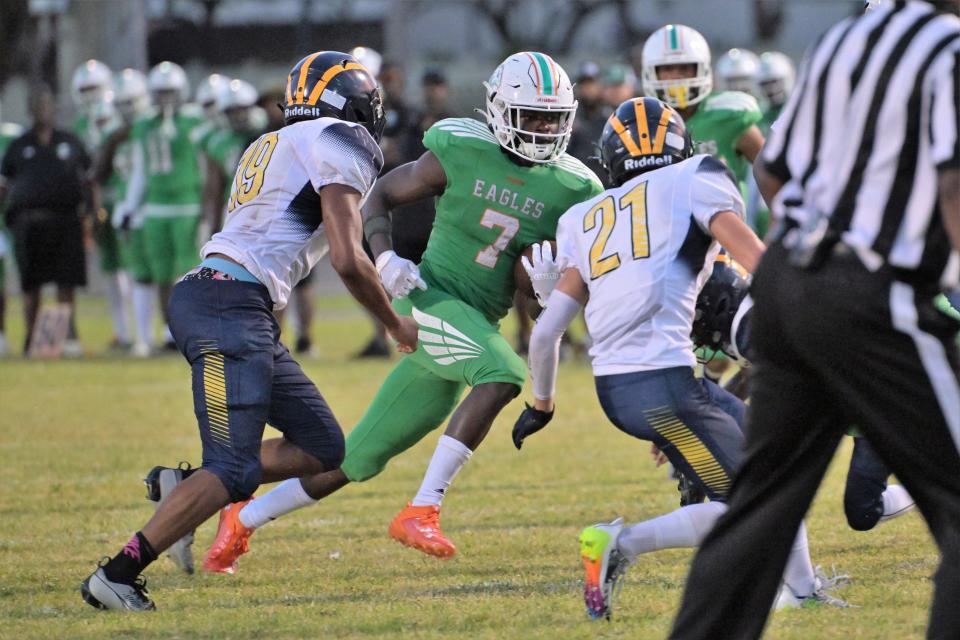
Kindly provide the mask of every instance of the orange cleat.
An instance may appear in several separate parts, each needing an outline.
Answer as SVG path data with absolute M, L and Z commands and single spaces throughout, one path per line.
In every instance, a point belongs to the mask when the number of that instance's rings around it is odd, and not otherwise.
M 441 558 L 450 558 L 456 554 L 456 549 L 453 543 L 445 537 L 440 529 L 439 518 L 439 505 L 415 506 L 408 504 L 394 519 L 389 527 L 389 533 L 392 538 L 405 545 L 419 550 L 426 554 Z
M 203 563 L 203 571 L 234 574 L 239 557 L 249 550 L 249 539 L 255 530 L 246 527 L 239 521 L 239 512 L 252 498 L 248 500 L 229 504 L 221 510 L 217 534 L 213 544 L 207 553 Z

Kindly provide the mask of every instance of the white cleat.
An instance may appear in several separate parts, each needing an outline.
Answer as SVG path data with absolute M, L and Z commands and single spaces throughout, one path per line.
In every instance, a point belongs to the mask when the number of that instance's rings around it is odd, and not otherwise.
M 98 609 L 114 610 L 143 611 L 155 610 L 155 603 L 150 599 L 145 580 L 141 576 L 132 584 L 111 581 L 106 576 L 101 565 L 97 570 L 86 579 L 81 586 L 81 594 L 85 602 Z
M 798 596 L 786 583 L 782 584 L 773 605 L 773 611 L 794 608 L 817 608 L 823 606 L 831 606 L 839 608 L 859 608 L 859 606 L 851 604 L 830 594 L 829 592 L 844 588 L 852 582 L 849 576 L 844 574 L 837 574 L 834 568 L 834 576 L 827 576 L 819 565 L 815 567 L 815 582 L 814 591 L 806 596 Z
M 185 468 L 170 468 L 159 466 L 152 469 L 144 480 L 148 491 L 147 498 L 157 503 L 157 508 L 183 479 L 183 471 L 191 469 L 188 463 Z M 194 532 L 190 532 L 170 546 L 166 552 L 175 565 L 188 574 L 194 574 L 194 562 L 192 552 L 192 545 L 194 541 Z
M 137 358 L 149 358 L 152 354 L 152 348 L 147 342 L 137 341 L 133 345 L 130 352 L 131 356 Z

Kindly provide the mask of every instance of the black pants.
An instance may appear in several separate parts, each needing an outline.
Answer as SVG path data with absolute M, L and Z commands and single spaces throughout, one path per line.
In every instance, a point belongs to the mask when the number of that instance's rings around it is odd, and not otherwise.
M 958 355 L 954 338 L 959 326 L 934 308 L 931 294 L 921 294 L 886 273 L 868 273 L 853 255 L 833 255 L 819 271 L 805 271 L 786 265 L 786 251 L 776 243 L 766 253 L 754 279 L 754 344 L 756 348 L 751 407 L 746 426 L 746 459 L 734 481 L 727 512 L 706 538 L 694 560 L 671 639 L 756 639 L 763 631 L 798 525 L 806 512 L 847 425 L 856 423 L 916 501 L 943 556 L 936 577 L 928 638 L 957 638 L 960 632 L 960 394 Z

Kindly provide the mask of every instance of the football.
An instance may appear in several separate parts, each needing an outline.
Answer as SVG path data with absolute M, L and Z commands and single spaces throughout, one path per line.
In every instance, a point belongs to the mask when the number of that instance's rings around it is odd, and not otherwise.
M 531 298 L 535 297 L 534 291 L 530 279 L 525 270 L 522 263 L 522 257 L 526 257 L 531 260 L 533 249 L 533 245 L 528 245 L 521 253 L 516 260 L 514 270 L 514 277 L 516 289 Z M 557 243 L 551 239 L 550 242 L 554 256 L 556 256 L 557 250 Z

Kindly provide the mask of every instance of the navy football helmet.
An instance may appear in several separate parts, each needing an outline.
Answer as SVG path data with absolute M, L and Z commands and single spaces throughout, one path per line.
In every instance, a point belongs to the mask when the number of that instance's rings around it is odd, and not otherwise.
M 619 186 L 638 174 L 685 160 L 693 155 L 693 146 L 682 117 L 670 106 L 656 98 L 644 97 L 624 101 L 609 118 L 603 130 L 600 141 L 600 160 L 614 186 Z
M 713 272 L 701 291 L 697 300 L 694 320 L 691 336 L 696 347 L 703 347 L 722 352 L 734 360 L 742 364 L 748 364 L 749 334 L 749 314 L 752 309 L 752 299 L 748 299 L 749 281 L 734 268 L 728 265 L 725 256 L 720 256 L 714 265 Z
M 379 143 L 386 121 L 381 91 L 373 74 L 349 54 L 335 51 L 321 51 L 306 56 L 293 67 L 288 76 L 284 107 L 285 124 L 323 117 L 330 117 L 363 125 Z

